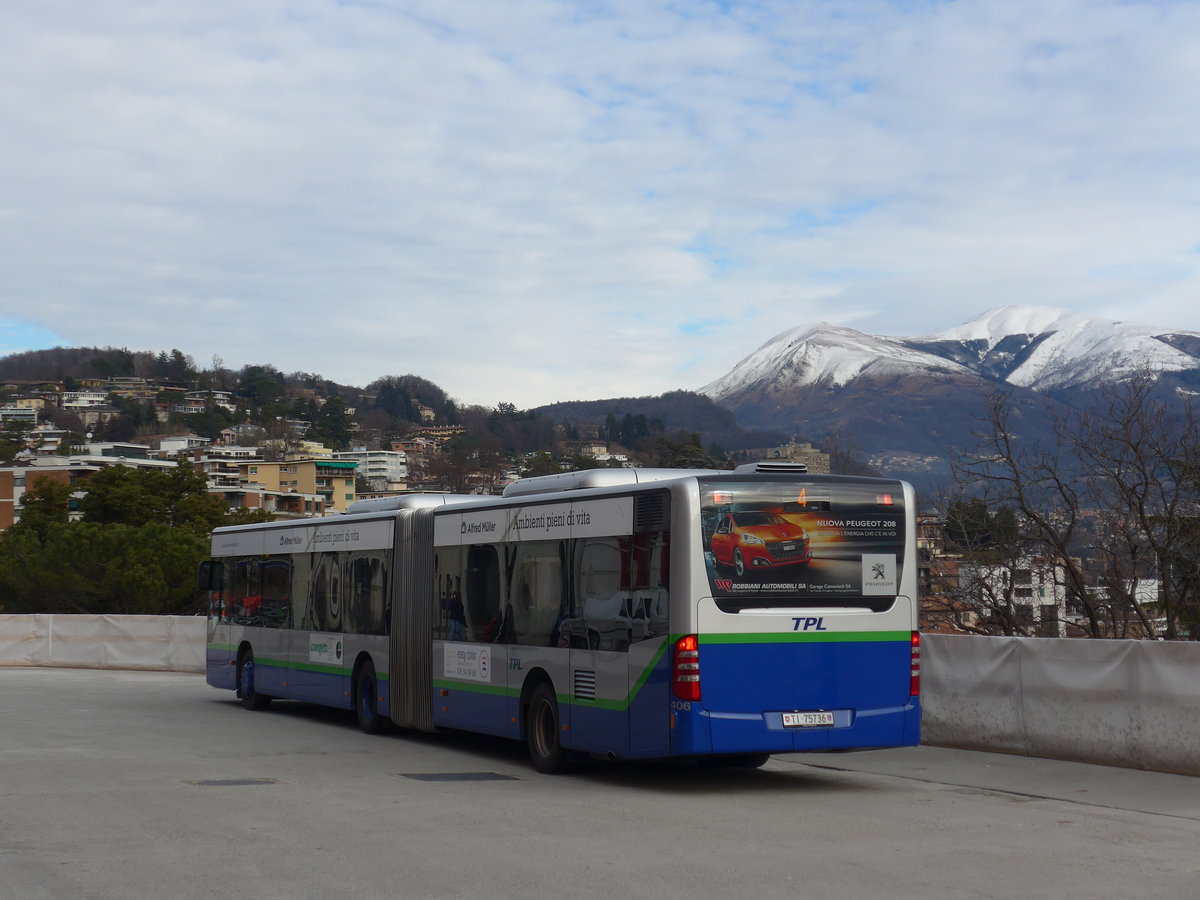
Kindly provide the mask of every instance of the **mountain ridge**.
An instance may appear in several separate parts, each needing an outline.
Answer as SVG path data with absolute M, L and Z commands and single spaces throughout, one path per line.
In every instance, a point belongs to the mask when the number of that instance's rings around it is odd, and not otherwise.
M 991 309 L 962 324 L 937 333 L 913 337 L 871 335 L 845 326 L 819 323 L 783 330 L 735 365 L 729 372 L 697 390 L 733 411 L 744 428 L 774 428 L 795 431 L 817 441 L 834 432 L 854 434 L 865 451 L 903 471 L 905 456 L 916 459 L 914 470 L 935 470 L 945 474 L 949 452 L 974 446 L 987 395 L 1004 390 L 1021 410 L 1022 438 L 1033 441 L 1050 438 L 1048 416 L 1033 414 L 1036 408 L 1086 405 L 1096 391 L 1149 371 L 1158 375 L 1158 395 L 1185 402 L 1200 391 L 1200 333 L 1100 318 L 1053 307 L 1015 305 Z

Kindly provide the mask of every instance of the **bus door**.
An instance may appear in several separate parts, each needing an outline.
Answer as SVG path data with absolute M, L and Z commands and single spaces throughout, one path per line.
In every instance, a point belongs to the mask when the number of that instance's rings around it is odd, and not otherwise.
M 632 756 L 660 756 L 669 753 L 670 658 L 669 653 L 670 548 L 668 531 L 661 527 L 653 530 L 643 529 L 633 535 L 630 550 L 631 606 L 629 611 L 631 639 L 628 655 L 630 741 L 629 751 Z
M 531 673 L 540 670 L 549 676 L 556 694 L 561 698 L 568 694 L 570 682 L 568 620 L 564 615 L 570 542 L 564 540 L 537 540 L 513 543 L 509 546 L 506 633 L 508 644 L 507 687 L 511 705 L 508 710 L 509 724 L 516 724 L 520 715 L 519 702 Z M 570 703 L 559 702 L 560 724 L 568 728 L 563 737 L 569 740 L 572 708 Z
M 201 565 L 199 586 L 207 593 L 208 605 L 206 658 L 206 682 L 211 686 L 223 688 L 235 688 L 235 676 L 236 648 L 233 644 L 232 628 L 229 619 L 229 599 L 231 595 L 233 562 L 229 559 L 214 559 Z
M 287 681 L 287 632 L 283 622 L 274 615 L 277 586 L 270 557 L 242 557 L 226 562 L 230 579 L 229 603 L 227 611 L 230 624 L 242 626 L 240 642 L 248 643 L 253 653 L 256 691 L 265 694 L 281 693 Z
M 628 588 L 628 537 L 596 537 L 573 541 L 573 585 L 571 613 L 562 623 L 562 635 L 570 649 L 570 697 L 571 715 L 568 741 L 571 746 L 597 753 L 627 754 L 629 746 L 629 648 L 632 642 L 631 594 Z
M 335 552 L 319 552 L 296 557 L 297 568 L 308 567 L 307 578 L 297 572 L 296 584 L 308 584 L 307 596 L 299 599 L 295 612 L 295 625 L 291 635 L 290 666 L 290 691 L 294 697 L 333 706 L 349 707 L 349 673 L 344 656 L 344 636 L 342 622 L 343 602 L 342 554 Z

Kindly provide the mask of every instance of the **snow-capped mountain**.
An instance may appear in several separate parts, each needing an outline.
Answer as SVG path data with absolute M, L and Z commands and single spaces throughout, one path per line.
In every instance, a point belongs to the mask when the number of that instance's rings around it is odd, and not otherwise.
M 1183 372 L 1200 367 L 1200 334 L 1193 332 L 1169 332 L 1145 324 L 1107 320 L 1056 308 L 1032 306 L 1011 306 L 992 310 L 956 328 L 922 338 L 899 339 L 906 345 L 959 361 L 983 375 L 1040 391 L 1054 389 L 1090 387 L 1122 381 L 1145 369 L 1156 372 Z
M 762 386 L 770 393 L 778 393 L 813 384 L 841 386 L 864 374 L 873 376 L 923 374 L 930 371 L 972 375 L 971 369 L 949 358 L 909 347 L 897 339 L 869 335 L 850 328 L 821 322 L 810 326 L 801 326 L 779 334 L 742 361 L 726 376 L 702 388 L 700 392 L 716 399 L 735 394 L 749 385 Z
M 1144 370 L 1159 374 L 1159 396 L 1180 398 L 1200 394 L 1200 333 L 1156 328 L 1143 324 L 1108 320 L 1060 309 L 1027 305 L 997 308 L 944 332 L 915 337 L 891 337 L 865 334 L 851 328 L 823 323 L 794 328 L 775 336 L 722 377 L 698 390 L 735 413 L 742 427 L 788 430 L 818 442 L 835 433 L 852 438 L 862 450 L 894 458 L 906 455 L 927 460 L 946 457 L 949 448 L 974 446 L 986 395 L 1003 389 L 1024 412 L 1018 417 L 1029 441 L 1047 436 L 1048 420 L 1038 412 L 1046 402 L 1085 405 L 1097 388 L 1119 383 Z
M 1159 329 L 1143 324 L 1106 320 L 1062 309 L 1034 306 L 1010 306 L 988 311 L 962 325 L 931 335 L 904 338 L 869 335 L 850 328 L 822 323 L 794 328 L 779 334 L 736 365 L 729 373 L 698 391 L 719 401 L 753 390 L 774 394 L 812 385 L 842 387 L 861 376 L 908 374 L 977 377 L 1037 391 L 1072 388 L 1088 388 L 1124 380 L 1140 371 L 1183 372 L 1200 369 L 1200 333 Z

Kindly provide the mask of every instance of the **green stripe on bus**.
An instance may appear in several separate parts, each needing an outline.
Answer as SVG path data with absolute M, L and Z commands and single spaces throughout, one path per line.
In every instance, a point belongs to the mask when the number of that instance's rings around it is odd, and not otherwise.
M 699 634 L 699 644 L 767 644 L 790 643 L 853 643 L 898 642 L 908 643 L 911 639 L 911 631 L 883 631 L 879 632 L 792 632 Z
M 255 664 L 278 668 L 348 677 L 352 675 L 352 667 L 323 664 L 292 662 L 265 657 L 255 656 Z M 208 644 L 209 649 L 232 652 L 236 649 L 233 645 Z M 390 673 L 376 671 L 376 679 L 381 682 L 386 682 L 390 680 Z

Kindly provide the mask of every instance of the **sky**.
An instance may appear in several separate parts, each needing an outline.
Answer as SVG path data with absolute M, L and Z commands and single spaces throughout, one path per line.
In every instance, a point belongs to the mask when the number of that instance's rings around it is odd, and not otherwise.
M 558 401 L 647 395 L 707 385 L 782 330 L 823 320 L 881 335 L 914 336 L 945 330 L 999 305 L 1037 304 L 1200 332 L 1200 3 L 1117 0 L 988 0 L 984 2 L 557 0 L 204 0 L 42 0 L 2 6 L 0 25 L 0 354 L 65 345 L 184 351 L 202 367 L 268 364 L 362 387 L 385 375 L 419 374 L 464 404 L 533 406 Z

